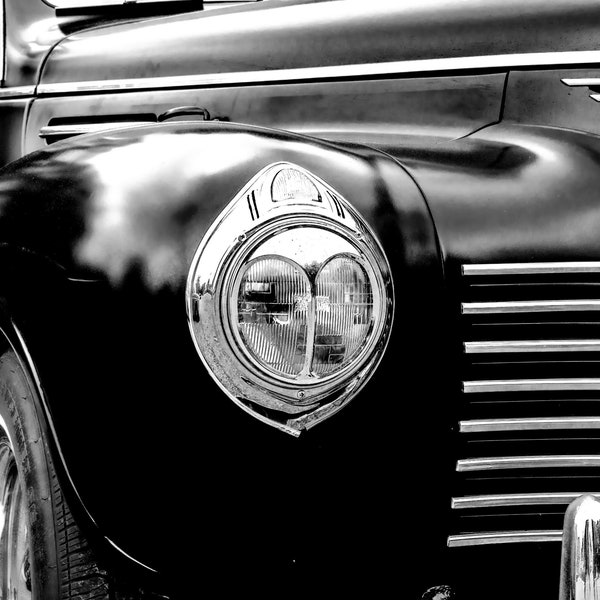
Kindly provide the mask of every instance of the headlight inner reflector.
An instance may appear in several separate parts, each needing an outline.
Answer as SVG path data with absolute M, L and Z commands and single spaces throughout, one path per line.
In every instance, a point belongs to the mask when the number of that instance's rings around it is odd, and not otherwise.
M 316 283 L 316 332 L 312 370 L 316 376 L 328 375 L 335 372 L 350 362 L 363 346 L 373 324 L 373 296 L 370 282 L 367 274 L 360 264 L 350 257 L 336 257 L 329 261 L 319 272 Z
M 307 315 L 310 302 L 310 284 L 308 279 L 298 266 L 277 258 L 270 257 L 257 259 L 246 268 L 239 287 L 237 306 L 237 327 L 242 341 L 249 352 L 259 363 L 280 374 L 293 376 L 301 373 L 305 365 L 306 357 Z

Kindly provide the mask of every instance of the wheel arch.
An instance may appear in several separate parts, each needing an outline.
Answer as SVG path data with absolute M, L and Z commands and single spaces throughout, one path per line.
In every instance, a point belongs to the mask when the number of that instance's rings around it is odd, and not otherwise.
M 43 281 L 47 284 L 58 283 L 62 280 L 68 279 L 65 270 L 58 264 L 44 257 L 19 248 L 3 246 L 0 250 L 0 354 L 11 349 L 34 387 L 34 409 L 47 442 L 57 476 L 69 507 L 76 520 L 78 527 L 82 530 L 108 572 L 123 581 L 134 583 L 148 581 L 148 585 L 155 585 L 157 571 L 130 556 L 111 540 L 103 534 L 84 502 L 70 473 L 67 461 L 61 447 L 51 408 L 36 360 L 36 353 L 32 348 L 35 344 L 33 339 L 36 322 L 32 305 L 34 301 L 32 290 L 34 282 Z

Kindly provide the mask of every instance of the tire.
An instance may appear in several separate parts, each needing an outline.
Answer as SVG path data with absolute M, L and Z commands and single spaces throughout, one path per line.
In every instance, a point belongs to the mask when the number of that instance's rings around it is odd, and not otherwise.
M 7 351 L 0 358 L 0 597 L 13 600 L 109 600 L 109 583 L 105 573 L 99 567 L 89 546 L 75 522 L 67 504 L 57 477 L 48 443 L 48 433 L 45 420 L 38 412 L 41 405 L 31 378 L 23 369 L 14 351 Z

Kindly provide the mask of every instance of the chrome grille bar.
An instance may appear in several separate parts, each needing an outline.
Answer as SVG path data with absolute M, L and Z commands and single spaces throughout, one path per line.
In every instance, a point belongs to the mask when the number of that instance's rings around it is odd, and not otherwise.
M 508 341 L 490 341 L 464 342 L 464 350 L 466 354 L 506 353 L 527 353 L 560 352 L 600 352 L 600 340 L 530 340 Z
M 600 417 L 550 417 L 548 418 L 518 418 L 496 419 L 467 420 L 461 421 L 459 425 L 461 433 L 478 433 L 508 431 L 545 430 L 597 429 L 600 429 Z
M 497 263 L 465 265 L 462 266 L 462 274 L 466 276 L 512 275 L 566 274 L 600 273 L 600 262 L 588 261 L 576 261 L 574 262 L 553 262 L 531 263 Z
M 505 393 L 501 400 L 516 398 L 515 411 L 523 409 L 518 400 L 536 400 L 535 406 L 543 406 L 543 412 L 536 413 L 504 413 L 509 405 L 503 403 L 500 414 L 494 413 L 495 397 L 481 396 L 490 403 L 465 402 L 466 417 L 458 423 L 460 434 L 479 434 L 470 441 L 484 442 L 494 450 L 475 451 L 477 444 L 468 444 L 473 453 L 457 457 L 456 470 L 464 482 L 451 501 L 452 510 L 473 511 L 457 516 L 459 529 L 447 539 L 449 547 L 512 543 L 562 541 L 562 530 L 540 528 L 557 526 L 561 511 L 587 491 L 568 491 L 587 487 L 600 468 L 600 454 L 557 454 L 555 442 L 566 436 L 561 431 L 587 431 L 584 438 L 599 438 L 600 415 L 581 414 L 584 405 L 574 402 L 566 417 L 552 413 L 542 394 L 548 392 L 548 399 L 578 400 L 584 391 L 586 400 L 595 399 L 600 391 L 600 378 L 590 353 L 600 353 L 600 339 L 586 339 L 582 327 L 569 327 L 570 322 L 580 324 L 582 320 L 600 322 L 600 290 L 596 284 L 600 281 L 600 260 L 533 263 L 490 263 L 461 266 L 468 295 L 462 299 L 461 312 L 465 316 L 463 345 L 466 364 L 474 379 L 463 381 L 463 393 L 469 394 Z M 502 331 L 501 319 L 511 326 L 511 335 L 474 338 L 480 326 L 495 325 L 494 331 Z M 518 445 L 502 451 L 498 444 L 522 441 L 520 431 L 547 432 L 542 435 L 527 435 L 528 455 L 522 455 Z M 534 321 L 539 335 L 518 333 L 519 322 L 525 320 L 523 331 L 531 331 L 529 321 Z M 580 362 L 575 373 L 571 367 L 577 360 L 572 353 L 589 353 Z M 556 290 L 550 298 L 539 296 L 549 289 Z M 535 353 L 554 353 L 556 356 L 530 357 Z M 509 316 L 536 314 L 540 317 L 518 318 Z M 588 444 L 570 452 L 590 451 Z M 507 530 L 516 523 L 519 531 Z M 502 354 L 514 354 L 507 361 Z M 488 379 L 476 380 L 479 373 Z
M 466 302 L 461 305 L 462 314 L 469 315 L 494 314 L 507 314 L 561 312 L 575 312 L 600 311 L 600 300 L 553 300 L 551 301 L 518 301 L 496 302 Z
M 562 541 L 562 530 L 540 530 L 538 531 L 519 531 L 497 532 L 475 533 L 452 535 L 448 537 L 447 542 L 448 547 L 462 547 L 495 544 L 531 542 L 553 542 Z
M 509 380 L 493 380 L 467 381 L 463 382 L 463 393 L 512 392 L 568 391 L 600 391 L 600 378 L 562 378 L 560 379 L 531 379 Z
M 600 467 L 600 455 L 544 455 L 540 456 L 521 456 L 499 457 L 488 457 L 461 459 L 457 461 L 456 470 L 458 472 L 487 471 L 513 469 L 552 468 L 575 467 Z
M 567 493 L 540 493 L 518 494 L 482 495 L 452 498 L 452 508 L 459 510 L 463 509 L 484 508 L 515 506 L 560 505 L 567 505 L 583 494 L 583 492 L 571 492 Z M 593 495 L 600 497 L 600 493 L 593 493 Z

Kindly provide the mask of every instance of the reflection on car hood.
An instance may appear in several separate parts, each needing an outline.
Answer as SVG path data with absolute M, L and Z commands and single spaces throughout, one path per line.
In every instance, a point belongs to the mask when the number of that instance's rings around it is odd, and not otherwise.
M 40 77 L 43 84 L 227 73 L 444 58 L 528 53 L 562 51 L 597 50 L 600 40 L 600 4 L 589 0 L 528 0 L 527 4 L 519 0 L 464 0 L 460 1 L 424 0 L 405 2 L 382 0 L 376 3 L 366 3 L 362 0 L 333 0 L 307 3 L 262 2 L 238 9 L 197 12 L 89 30 L 69 36 L 53 50 Z

